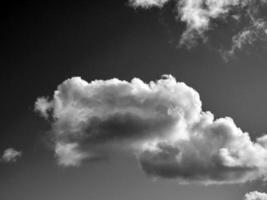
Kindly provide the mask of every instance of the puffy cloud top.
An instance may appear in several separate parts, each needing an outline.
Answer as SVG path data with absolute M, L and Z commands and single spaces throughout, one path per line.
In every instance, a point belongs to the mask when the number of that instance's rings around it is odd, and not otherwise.
M 195 182 L 207 184 L 216 183 L 215 184 L 244 182 L 259 179 L 266 179 L 267 161 L 267 136 L 260 137 L 256 141 L 252 141 L 249 134 L 237 127 L 230 117 L 215 119 L 212 113 L 202 111 L 202 104 L 198 92 L 184 83 L 177 82 L 175 78 L 169 75 L 165 75 L 159 80 L 146 83 L 136 77 L 129 82 L 115 79 L 87 82 L 78 77 L 68 79 L 58 86 L 51 101 L 46 98 L 37 99 L 35 108 L 45 118 L 52 117 L 52 128 L 55 144 L 55 153 L 59 164 L 65 166 L 77 166 L 85 159 L 92 159 L 105 154 L 113 149 L 134 152 L 144 172 L 150 176 L 162 178 L 175 178 L 181 183 Z
M 267 200 L 267 194 L 265 193 L 260 192 L 256 191 L 252 191 L 254 192 L 250 192 L 245 195 L 244 200 Z

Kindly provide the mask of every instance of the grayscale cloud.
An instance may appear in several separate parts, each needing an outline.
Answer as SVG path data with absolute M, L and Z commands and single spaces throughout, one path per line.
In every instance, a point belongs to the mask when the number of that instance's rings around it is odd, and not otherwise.
M 238 52 L 242 50 L 245 47 L 249 47 L 253 46 L 256 42 L 266 42 L 267 40 L 267 26 L 266 21 L 265 21 L 261 19 L 258 19 L 254 21 L 253 22 L 250 26 L 246 27 L 241 31 L 237 34 L 233 36 L 232 41 L 232 45 L 230 49 L 229 50 L 225 50 L 221 52 L 223 57 L 228 61 L 230 59 Z
M 267 193 L 257 192 L 259 191 L 252 191 L 254 192 L 250 192 L 245 195 L 244 200 L 267 200 Z
M 212 113 L 202 110 L 202 104 L 198 92 L 184 83 L 178 82 L 172 75 L 165 75 L 159 80 L 146 83 L 138 78 L 134 78 L 130 82 L 117 79 L 99 80 L 88 82 L 78 77 L 68 79 L 58 86 L 51 100 L 41 97 L 36 100 L 35 108 L 45 119 L 51 119 L 53 138 L 55 144 L 54 149 L 58 164 L 64 166 L 78 166 L 86 159 L 90 160 L 109 153 L 126 152 L 135 154 L 142 169 L 148 176 L 159 178 L 177 179 L 181 183 L 195 182 L 205 184 L 216 184 L 239 183 L 255 180 L 265 180 L 267 169 L 267 134 L 252 141 L 249 134 L 241 130 L 230 117 L 215 119 Z
M 3 155 L 2 153 L 1 159 L 0 161 L 5 162 L 16 162 L 18 158 L 22 156 L 22 152 L 15 150 L 17 149 L 11 148 L 6 148 L 8 149 L 4 150 Z
M 139 7 L 139 6 L 144 8 L 159 7 L 163 7 L 165 3 L 166 3 L 170 0 L 129 0 L 130 4 L 135 7 Z
M 239 51 L 247 45 L 252 46 L 258 40 L 265 41 L 267 38 L 267 32 L 265 10 L 262 8 L 266 8 L 267 2 L 266 0 L 167 0 L 163 1 L 151 0 L 130 0 L 130 5 L 136 8 L 139 7 L 147 9 L 154 7 L 163 7 L 170 2 L 174 2 L 175 6 L 177 22 L 185 23 L 186 27 L 180 38 L 180 46 L 184 46 L 190 49 L 201 41 L 204 43 L 208 42 L 212 43 L 210 34 L 216 32 L 217 28 L 221 35 L 221 31 L 226 31 L 226 28 L 222 29 L 219 29 L 220 25 L 227 27 L 231 30 L 231 33 L 222 34 L 233 42 L 228 46 L 223 46 L 225 42 L 220 39 L 217 39 L 217 49 L 223 56 L 227 60 L 233 56 L 238 51 Z
M 63 166 L 78 166 L 82 163 L 80 162 L 87 157 L 87 154 L 80 151 L 79 151 L 77 143 L 63 143 L 57 142 L 55 148 L 55 153 L 58 158 L 58 163 Z

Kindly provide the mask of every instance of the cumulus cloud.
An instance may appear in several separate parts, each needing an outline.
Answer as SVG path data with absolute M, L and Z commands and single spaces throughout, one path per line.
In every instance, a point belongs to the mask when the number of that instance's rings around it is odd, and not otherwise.
M 48 118 L 48 114 L 47 112 L 51 107 L 52 109 L 53 104 L 52 106 L 51 102 L 49 102 L 47 98 L 41 97 L 43 98 L 38 98 L 35 103 L 35 110 L 37 111 L 41 111 L 39 112 L 44 118 Z
M 178 21 L 185 23 L 186 27 L 181 36 L 180 45 L 189 48 L 197 44 L 200 39 L 203 42 L 209 41 L 208 32 L 214 30 L 219 26 L 217 22 L 227 22 L 223 24 L 225 27 L 229 19 L 234 19 L 242 28 L 235 31 L 232 36 L 233 44 L 232 42 L 233 47 L 228 50 L 228 57 L 238 49 L 244 47 L 243 43 L 252 43 L 263 36 L 267 39 L 266 26 L 262 26 L 265 21 L 261 12 L 261 7 L 266 6 L 267 0 L 174 0 L 158 1 L 136 0 L 131 0 L 130 3 L 136 7 L 148 8 L 155 7 L 162 7 L 169 2 L 174 2 Z
M 18 158 L 22 156 L 22 152 L 18 151 L 13 148 L 9 148 L 5 150 L 4 151 L 2 155 L 1 160 L 3 162 L 16 162 Z
M 267 194 L 265 193 L 260 192 L 256 191 L 252 191 L 254 192 L 250 192 L 245 195 L 244 200 L 267 200 Z
M 98 80 L 87 82 L 78 77 L 68 79 L 58 86 L 51 101 L 46 98 L 37 98 L 36 109 L 46 118 L 51 115 L 52 131 L 55 143 L 55 152 L 59 164 L 65 166 L 77 166 L 85 159 L 91 159 L 109 152 L 130 152 L 135 154 L 142 169 L 149 176 L 161 178 L 175 178 L 181 183 L 195 182 L 207 184 L 238 183 L 259 179 L 266 180 L 267 165 L 267 135 L 263 136 L 253 141 L 247 133 L 238 128 L 232 119 L 228 117 L 215 119 L 212 113 L 203 111 L 201 102 L 198 92 L 184 83 L 176 81 L 174 77 L 167 75 L 158 80 L 146 83 L 136 77 L 129 82 L 117 79 L 103 80 Z

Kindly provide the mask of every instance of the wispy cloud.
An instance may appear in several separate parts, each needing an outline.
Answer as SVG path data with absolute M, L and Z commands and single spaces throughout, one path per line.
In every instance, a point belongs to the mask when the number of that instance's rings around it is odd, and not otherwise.
M 55 152 L 58 159 L 58 163 L 63 166 L 78 166 L 80 165 L 82 160 L 88 157 L 87 153 L 83 152 L 80 151 L 77 143 L 65 143 L 57 142 L 55 148 Z
M 259 39 L 267 38 L 267 33 L 266 20 L 262 11 L 261 10 L 262 7 L 266 6 L 267 2 L 266 0 L 175 0 L 157 1 L 135 0 L 131 0 L 130 3 L 135 7 L 149 8 L 154 7 L 162 7 L 169 2 L 174 2 L 176 6 L 177 20 L 186 24 L 186 28 L 182 34 L 180 40 L 180 46 L 184 46 L 188 48 L 191 48 L 196 45 L 198 41 L 207 42 L 210 40 L 208 32 L 215 31 L 218 26 L 219 22 L 223 22 L 224 26 L 226 26 L 228 21 L 232 19 L 241 27 L 232 33 L 232 47 L 229 48 L 217 49 L 221 52 L 229 59 L 237 50 L 241 50 L 246 44 L 250 44 L 250 45 Z M 220 31 L 224 31 L 221 28 Z
M 251 25 L 246 27 L 237 34 L 233 36 L 232 41 L 232 45 L 230 49 L 221 51 L 223 58 L 227 61 L 233 57 L 237 52 L 242 50 L 245 47 L 250 47 L 254 45 L 257 41 L 262 42 L 266 42 L 267 40 L 267 22 L 261 19 L 258 19 L 254 21 L 253 20 Z
M 267 200 L 267 193 L 257 192 L 259 191 L 252 191 L 254 192 L 250 192 L 245 195 L 244 200 Z
M 22 152 L 18 151 L 13 148 L 9 148 L 5 150 L 4 151 L 3 153 L 0 161 L 5 162 L 16 162 L 18 158 L 22 156 Z
M 135 7 L 151 8 L 152 7 L 163 7 L 165 3 L 166 3 L 170 0 L 129 0 L 130 4 Z
M 90 159 L 105 152 L 111 153 L 114 149 L 134 153 L 145 173 L 153 177 L 177 179 L 181 183 L 196 182 L 206 184 L 238 183 L 260 179 L 266 180 L 267 164 L 267 135 L 263 136 L 252 141 L 248 133 L 241 130 L 230 117 L 215 119 L 212 113 L 203 111 L 202 104 L 198 92 L 184 83 L 176 81 L 174 77 L 167 75 L 156 81 L 146 83 L 136 77 L 129 82 L 115 79 L 87 82 L 78 77 L 68 79 L 58 86 L 51 101 L 45 98 L 38 98 L 35 108 L 46 118 L 51 115 L 52 130 L 55 143 L 55 152 L 59 165 L 68 166 L 77 166 L 85 159 Z M 43 103 L 45 106 L 39 105 Z

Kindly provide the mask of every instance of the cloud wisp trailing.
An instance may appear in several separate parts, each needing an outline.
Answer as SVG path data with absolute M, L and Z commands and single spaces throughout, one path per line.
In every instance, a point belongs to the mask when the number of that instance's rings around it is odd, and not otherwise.
M 212 113 L 202 110 L 202 104 L 198 92 L 184 83 L 178 82 L 172 75 L 167 75 L 158 80 L 146 83 L 136 77 L 129 82 L 117 79 L 99 80 L 88 82 L 78 77 L 68 79 L 59 85 L 51 101 L 46 98 L 38 98 L 35 104 L 35 108 L 45 119 L 51 119 L 53 138 L 55 143 L 54 150 L 59 165 L 66 166 L 79 166 L 84 159 L 94 159 L 100 156 L 105 156 L 106 152 L 129 152 L 135 154 L 143 171 L 151 177 L 176 179 L 181 183 L 194 182 L 208 184 L 240 183 L 255 180 L 265 180 L 267 169 L 267 135 L 263 136 L 252 141 L 248 133 L 241 130 L 230 117 L 215 119 Z
M 135 7 L 139 7 L 139 6 L 143 8 L 159 7 L 163 7 L 169 0 L 130 0 L 130 4 Z
M 15 150 L 17 149 L 12 148 L 8 148 L 5 150 L 4 151 L 1 157 L 0 161 L 8 163 L 16 162 L 18 158 L 22 156 L 22 152 Z
M 267 200 L 267 193 L 257 192 L 259 191 L 252 191 L 254 192 L 250 192 L 245 195 L 244 200 Z
M 265 17 L 263 8 L 266 8 L 267 2 L 266 0 L 129 0 L 130 5 L 136 8 L 139 7 L 146 9 L 153 7 L 157 7 L 161 8 L 170 2 L 174 2 L 177 15 L 176 18 L 179 22 L 185 23 L 186 27 L 180 38 L 180 45 L 190 48 L 196 45 L 199 41 L 206 42 L 210 41 L 209 34 L 210 32 L 214 32 L 218 28 L 219 24 L 223 24 L 223 26 L 230 26 L 230 30 L 236 30 L 229 35 L 231 36 L 224 36 L 233 41 L 230 47 L 225 47 L 218 49 L 223 55 L 225 59 L 228 59 L 248 44 L 252 46 L 257 40 L 266 40 L 267 36 L 266 15 Z M 221 32 L 226 30 L 220 29 Z M 223 45 L 221 44 L 217 46 Z

